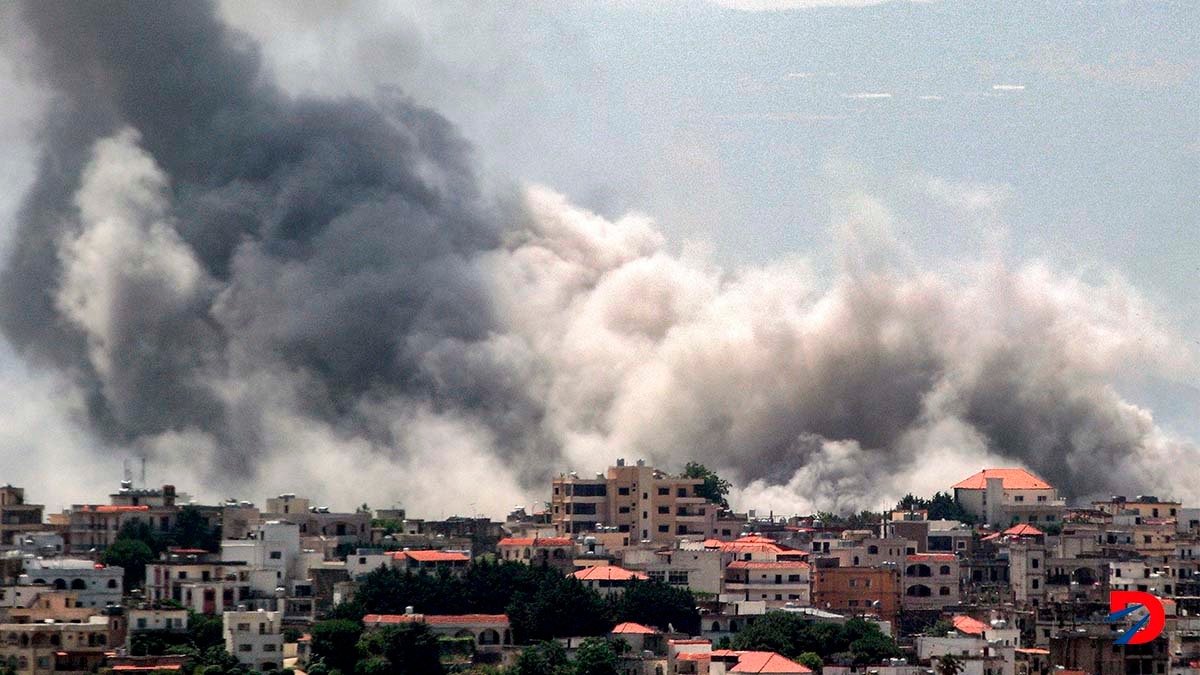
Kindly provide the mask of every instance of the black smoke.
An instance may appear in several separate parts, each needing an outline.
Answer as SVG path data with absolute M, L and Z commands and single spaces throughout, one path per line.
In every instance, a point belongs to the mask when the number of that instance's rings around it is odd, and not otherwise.
M 56 94 L 42 135 L 44 147 L 37 178 L 20 211 L 14 247 L 0 278 L 0 325 L 18 349 L 69 374 L 87 391 L 91 420 L 111 441 L 126 442 L 171 430 L 198 428 L 214 434 L 225 448 L 228 469 L 244 471 L 257 444 L 253 424 L 239 423 L 208 382 L 234 368 L 229 349 L 302 377 L 305 411 L 349 426 L 360 399 L 412 394 L 438 402 L 441 387 L 428 366 L 432 352 L 481 340 L 496 324 L 486 287 L 468 261 L 499 244 L 509 215 L 481 195 L 468 146 L 444 118 L 401 97 L 375 104 L 353 99 L 323 100 L 286 97 L 272 82 L 253 43 L 219 23 L 213 2 L 28 2 L 22 13 L 38 44 L 39 71 Z M 126 128 L 136 130 L 138 143 L 169 179 L 167 216 L 211 283 L 182 307 L 159 304 L 156 285 L 123 279 L 111 304 L 114 333 L 104 346 L 114 366 L 101 377 L 80 328 L 62 317 L 55 293 L 63 274 L 59 242 L 81 230 L 74 198 L 96 142 Z

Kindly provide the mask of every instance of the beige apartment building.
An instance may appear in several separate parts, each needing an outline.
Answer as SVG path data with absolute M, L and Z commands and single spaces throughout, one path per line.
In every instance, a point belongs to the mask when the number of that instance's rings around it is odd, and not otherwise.
M 5 485 L 0 488 L 0 545 L 8 546 L 19 545 L 21 537 L 26 533 L 47 529 L 43 523 L 43 505 L 29 504 L 25 502 L 24 488 Z
M 633 466 L 619 460 L 605 474 L 590 478 L 580 478 L 577 474 L 561 475 L 552 481 L 551 518 L 559 534 L 570 535 L 610 528 L 630 535 L 630 539 L 655 542 L 669 542 L 680 536 L 710 537 L 715 535 L 718 506 L 695 493 L 703 480 L 677 477 L 648 466 L 641 459 Z

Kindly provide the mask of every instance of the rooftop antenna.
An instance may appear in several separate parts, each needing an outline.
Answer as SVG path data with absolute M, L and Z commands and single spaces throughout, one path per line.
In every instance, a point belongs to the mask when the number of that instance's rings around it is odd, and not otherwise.
M 132 472 L 129 459 L 127 458 L 123 460 L 123 477 L 124 481 L 132 481 Z
M 140 477 L 141 481 L 141 485 L 144 489 L 147 485 L 146 480 L 146 458 L 144 455 L 141 459 L 141 473 Z

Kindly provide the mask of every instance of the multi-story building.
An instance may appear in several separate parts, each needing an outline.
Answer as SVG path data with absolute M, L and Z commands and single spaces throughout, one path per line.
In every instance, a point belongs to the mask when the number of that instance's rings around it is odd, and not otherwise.
M 1152 495 L 1140 495 L 1131 500 L 1119 495 L 1109 500 L 1092 502 L 1092 508 L 1112 515 L 1135 514 L 1143 519 L 1167 519 L 1176 520 L 1182 507 L 1182 502 L 1170 500 L 1161 500 L 1157 497 Z
M 1110 624 L 1099 623 L 1075 626 L 1055 633 L 1049 640 L 1050 662 L 1056 666 L 1093 675 L 1155 675 L 1166 673 L 1170 662 L 1167 636 L 1162 636 L 1145 644 L 1133 645 L 1114 644 L 1114 627 Z
M 107 653 L 124 642 L 125 634 L 123 619 L 116 615 L 93 615 L 88 621 L 80 623 L 44 622 L 17 624 L 0 624 L 0 659 L 9 665 L 20 675 L 50 675 L 54 673 L 82 673 L 95 672 L 104 662 Z
M 812 605 L 817 608 L 841 614 L 876 616 L 895 625 L 901 606 L 901 570 L 893 566 L 869 567 L 841 567 L 836 564 L 836 559 L 817 560 L 812 569 Z
M 808 563 L 800 561 L 777 560 L 772 562 L 760 561 L 733 561 L 726 567 L 723 599 L 762 600 L 770 609 L 788 605 L 808 606 L 811 600 L 810 567 Z
M 67 553 L 97 555 L 114 542 L 123 526 L 131 522 L 143 522 L 153 531 L 164 533 L 169 532 L 174 526 L 178 512 L 176 488 L 171 485 L 165 485 L 160 489 L 134 489 L 128 481 L 123 481 L 119 491 L 110 495 L 110 504 L 104 505 L 76 504 L 65 512 Z
M 111 567 L 85 560 L 57 558 L 45 559 L 33 559 L 25 560 L 25 572 L 18 579 L 19 585 L 48 586 L 57 590 L 70 590 L 76 594 L 78 606 L 104 609 L 107 605 L 119 605 L 122 599 L 124 570 L 120 567 Z
M 226 650 L 242 664 L 261 672 L 281 669 L 283 657 L 282 612 L 259 610 L 257 611 L 228 611 L 223 614 L 223 632 Z
M 903 608 L 907 610 L 940 610 L 948 606 L 958 605 L 960 598 L 961 563 L 954 553 L 924 553 L 910 555 L 905 558 L 903 582 L 904 587 Z
M 591 567 L 587 567 L 572 574 L 574 578 L 579 580 L 585 586 L 597 592 L 602 596 L 619 595 L 633 582 L 647 580 L 648 576 L 642 573 L 625 569 L 615 565 L 597 565 Z
M 573 569 L 573 562 L 575 547 L 574 541 L 568 537 L 508 537 L 500 540 L 497 545 L 497 554 L 500 559 L 534 565 L 546 565 L 566 570 Z
M 631 540 L 669 542 L 680 536 L 709 537 L 717 534 L 716 519 L 719 506 L 698 495 L 697 490 L 704 480 L 672 476 L 648 466 L 641 459 L 633 467 L 618 459 L 617 465 L 609 468 L 606 474 L 590 478 L 581 478 L 576 474 L 564 475 L 552 480 L 551 518 L 560 534 L 567 535 L 594 531 L 604 526 L 611 526 L 630 535 Z
M 178 603 L 195 612 L 212 615 L 234 608 L 251 598 L 251 581 L 249 569 L 244 562 L 228 562 L 201 560 L 202 556 L 181 556 L 177 555 L 148 565 L 146 569 L 145 598 L 154 604 L 169 601 Z
M 0 546 L 19 546 L 24 535 L 46 529 L 43 523 L 43 516 L 44 506 L 35 504 L 26 504 L 25 499 L 24 489 L 10 485 L 5 485 L 0 488 Z
M 622 565 L 627 568 L 644 572 L 650 579 L 716 597 L 721 593 L 723 580 L 723 553 L 718 549 L 711 549 L 693 545 L 689 545 L 667 550 L 627 549 L 622 552 Z
M 1059 499 L 1056 488 L 1024 468 L 998 468 L 983 470 L 953 485 L 955 500 L 968 512 L 983 522 L 995 525 L 1008 525 L 1014 522 L 1047 523 L 1060 522 L 1066 508 L 1065 500 Z

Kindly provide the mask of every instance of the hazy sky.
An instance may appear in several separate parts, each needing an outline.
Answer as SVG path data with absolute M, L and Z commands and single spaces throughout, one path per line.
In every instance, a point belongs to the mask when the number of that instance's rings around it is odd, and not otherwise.
M 1086 281 L 1117 280 L 1139 291 L 1174 333 L 1200 346 L 1200 2 L 902 2 L 773 0 L 660 2 L 232 2 L 221 5 L 225 18 L 260 42 L 269 67 L 289 93 L 382 98 L 403 94 L 444 114 L 473 143 L 491 181 L 542 183 L 611 219 L 634 210 L 654 217 L 674 251 L 702 250 L 730 270 L 801 255 L 832 275 L 837 227 L 865 196 L 888 209 L 902 255 L 921 267 L 992 256 L 1016 262 L 1037 259 Z M 52 377 L 25 366 L 0 344 L 0 472 L 25 480 L 46 471 L 29 456 L 66 457 L 92 441 L 72 424 L 72 402 Z M 23 30 L 11 9 L 3 11 L 0 120 L 0 247 L 35 166 L 37 121 L 47 98 L 29 76 Z M 1200 389 L 1193 370 L 1179 374 L 1117 373 L 1112 382 L 1127 398 L 1154 409 L 1159 425 L 1194 439 L 1200 436 Z M 52 420 L 34 415 L 30 398 L 61 401 Z M 54 489 L 59 499 L 84 497 L 84 485 Z M 115 483 L 118 459 L 102 467 Z

